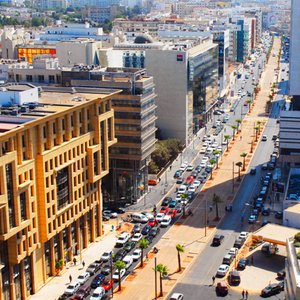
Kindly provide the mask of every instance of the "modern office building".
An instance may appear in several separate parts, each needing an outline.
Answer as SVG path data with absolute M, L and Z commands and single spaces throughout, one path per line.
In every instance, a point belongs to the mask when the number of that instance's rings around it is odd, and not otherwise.
M 292 0 L 291 15 L 291 22 L 290 45 L 290 50 L 289 83 L 289 93 L 293 98 L 293 109 L 300 110 L 300 87 L 299 83 L 300 73 L 300 36 L 299 32 L 300 20 L 300 9 L 299 4 L 296 0 Z
M 113 88 L 122 89 L 122 93 L 112 96 L 112 104 L 115 114 L 115 134 L 118 142 L 110 148 L 110 170 L 109 175 L 103 182 L 103 198 L 105 203 L 111 205 L 116 205 L 135 202 L 148 191 L 148 166 L 156 141 L 155 135 L 156 129 L 155 125 L 156 117 L 156 97 L 154 81 L 153 77 L 148 76 L 145 69 L 119 68 L 105 68 L 94 70 L 85 70 L 78 68 L 74 68 L 69 71 L 62 71 L 62 84 L 76 87 L 81 86 L 90 87 Z
M 114 124 L 114 114 L 111 103 L 111 98 L 121 91 L 104 89 L 90 89 L 52 88 L 49 92 L 45 86 L 40 93 L 39 102 L 19 107 L 16 115 L 11 113 L 16 107 L 6 107 L 1 109 L 0 122 L 0 277 L 0 299 L 7 300 L 27 299 L 46 283 L 50 276 L 56 275 L 57 262 L 70 261 L 76 254 L 79 261 L 81 251 L 102 234 L 102 197 L 101 186 L 102 178 L 109 173 L 109 148 L 116 143 Z M 18 92 L 28 88 L 24 85 L 5 86 Z M 7 104 L 11 103 L 8 97 Z

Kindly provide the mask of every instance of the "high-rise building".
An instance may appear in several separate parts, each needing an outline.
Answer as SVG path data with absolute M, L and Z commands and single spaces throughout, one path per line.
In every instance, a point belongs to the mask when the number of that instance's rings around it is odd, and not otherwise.
M 114 124 L 114 114 L 110 98 L 120 92 L 115 90 L 82 89 L 60 88 L 52 88 L 48 92 L 45 86 L 40 92 L 39 102 L 16 107 L 7 106 L 1 109 L 0 122 L 0 263 L 0 299 L 11 300 L 26 299 L 37 291 L 51 276 L 56 275 L 58 265 L 62 262 L 62 266 L 76 255 L 79 260 L 82 250 L 102 234 L 102 197 L 101 186 L 102 178 L 109 173 L 108 149 L 116 142 Z M 5 90 L 17 93 L 33 87 L 23 84 L 21 85 L 7 85 Z M 7 97 L 8 106 L 12 97 Z

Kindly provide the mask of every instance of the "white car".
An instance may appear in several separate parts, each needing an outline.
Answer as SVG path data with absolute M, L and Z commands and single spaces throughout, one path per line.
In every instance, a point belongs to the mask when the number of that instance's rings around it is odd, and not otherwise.
M 207 146 L 206 148 L 205 146 L 201 148 L 199 152 L 201 154 L 205 154 L 206 152 Z
M 192 185 L 188 188 L 188 192 L 195 192 L 196 191 L 196 187 L 193 185 Z
M 80 283 L 76 281 L 74 282 L 69 284 L 65 291 L 66 296 L 67 295 L 71 295 L 75 294 L 80 287 Z
M 116 245 L 119 246 L 124 246 L 125 244 L 129 239 L 130 238 L 130 234 L 126 232 L 123 232 L 119 237 L 116 242 Z
M 175 200 L 178 201 L 180 201 L 182 199 L 181 194 L 176 194 Z
M 229 270 L 229 266 L 224 264 L 222 264 L 218 267 L 220 268 L 217 270 L 217 275 L 224 277 L 228 271 Z
M 116 269 L 112 277 L 112 278 L 114 281 L 118 281 L 119 279 L 119 271 L 120 270 Z M 126 269 L 121 269 L 120 272 L 120 276 L 121 278 L 125 275 L 126 271 Z
M 239 236 L 240 239 L 246 239 L 247 238 L 249 233 L 245 231 L 242 231 Z
M 114 251 L 110 251 L 108 252 L 104 252 L 101 257 L 101 261 L 105 262 L 109 261 L 112 256 L 113 252 Z
M 165 216 L 161 222 L 161 227 L 166 227 L 171 224 L 172 218 L 170 216 Z
M 117 218 L 118 216 L 118 214 L 117 213 L 110 210 L 105 210 L 104 209 L 103 214 L 110 215 L 111 215 L 111 218 Z
M 205 168 L 207 164 L 207 162 L 205 161 L 201 161 L 200 163 L 200 167 L 203 168 Z
M 234 247 L 230 249 L 228 253 L 230 255 L 234 257 L 235 257 L 238 252 L 239 249 Z
M 132 238 L 131 240 L 134 242 L 137 242 L 141 240 L 142 238 L 142 234 L 140 233 L 135 233 Z
M 165 215 L 164 213 L 158 213 L 155 218 L 157 218 L 155 219 L 159 222 L 161 222 Z
M 131 255 L 126 255 L 123 259 L 122 261 L 126 264 L 125 268 L 127 269 L 132 265 L 133 261 L 133 259 Z
M 138 248 L 139 249 L 135 249 L 132 255 L 133 260 L 136 261 L 139 259 L 140 259 L 142 250 Z
M 206 161 L 205 162 L 209 161 L 209 157 L 205 156 L 202 158 L 202 161 Z
M 208 147 L 210 148 L 207 148 L 206 153 L 208 154 L 212 154 L 214 150 L 212 147 Z
M 103 299 L 104 295 L 105 297 L 105 292 L 106 292 L 104 288 L 103 287 L 99 287 L 95 289 L 90 298 L 90 300 L 99 300 Z
M 149 219 L 153 219 L 154 217 L 154 215 L 152 213 L 148 212 L 142 212 L 142 214 L 146 216 L 148 219 L 149 221 Z
M 186 193 L 187 187 L 186 185 L 181 185 L 178 190 L 178 194 L 182 194 Z
M 76 281 L 77 281 L 82 285 L 89 279 L 90 275 L 91 274 L 87 272 L 83 272 L 85 273 L 80 274 L 77 279 Z
M 186 169 L 186 170 L 190 172 L 191 171 L 195 168 L 191 165 L 188 165 Z
M 173 293 L 170 298 L 170 300 L 183 300 L 184 299 L 184 295 L 180 293 Z
M 181 163 L 180 170 L 185 171 L 187 167 L 187 165 L 188 164 L 184 163 L 182 165 Z
M 197 180 L 196 179 L 193 183 L 193 184 L 196 188 L 200 186 L 201 182 Z

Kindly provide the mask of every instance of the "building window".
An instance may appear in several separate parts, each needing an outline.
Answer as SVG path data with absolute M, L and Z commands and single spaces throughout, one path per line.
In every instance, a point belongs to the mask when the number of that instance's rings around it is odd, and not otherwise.
M 26 81 L 28 82 L 32 82 L 33 80 L 33 79 L 32 75 L 26 75 Z
M 38 82 L 40 83 L 44 83 L 44 75 L 38 75 Z
M 26 213 L 27 205 L 26 192 L 24 192 L 20 194 L 20 206 L 21 220 L 24 221 L 27 219 L 27 211 Z
M 69 204 L 69 198 L 70 194 L 69 185 L 69 171 L 68 167 L 66 167 L 59 171 L 58 171 L 56 179 L 57 187 L 57 205 L 58 209 L 62 209 L 64 207 L 68 204 Z
M 94 160 L 94 175 L 99 175 L 98 168 L 99 164 L 98 163 L 98 152 L 96 152 L 93 154 L 94 158 L 93 156 Z
M 9 212 L 9 222 L 10 228 L 12 228 L 16 226 L 15 218 L 15 214 L 14 195 L 14 191 L 13 172 L 12 163 L 10 163 L 6 165 L 6 178 L 7 192 L 7 196 Z
M 49 82 L 50 84 L 53 83 L 51 84 L 55 83 L 55 76 L 53 75 L 49 75 Z

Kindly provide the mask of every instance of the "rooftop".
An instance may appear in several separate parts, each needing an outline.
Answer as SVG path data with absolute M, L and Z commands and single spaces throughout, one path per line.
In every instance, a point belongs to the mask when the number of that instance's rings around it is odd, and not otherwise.
M 290 212 L 299 213 L 300 215 L 300 204 L 296 204 L 296 205 L 291 206 L 286 209 L 285 212 Z

